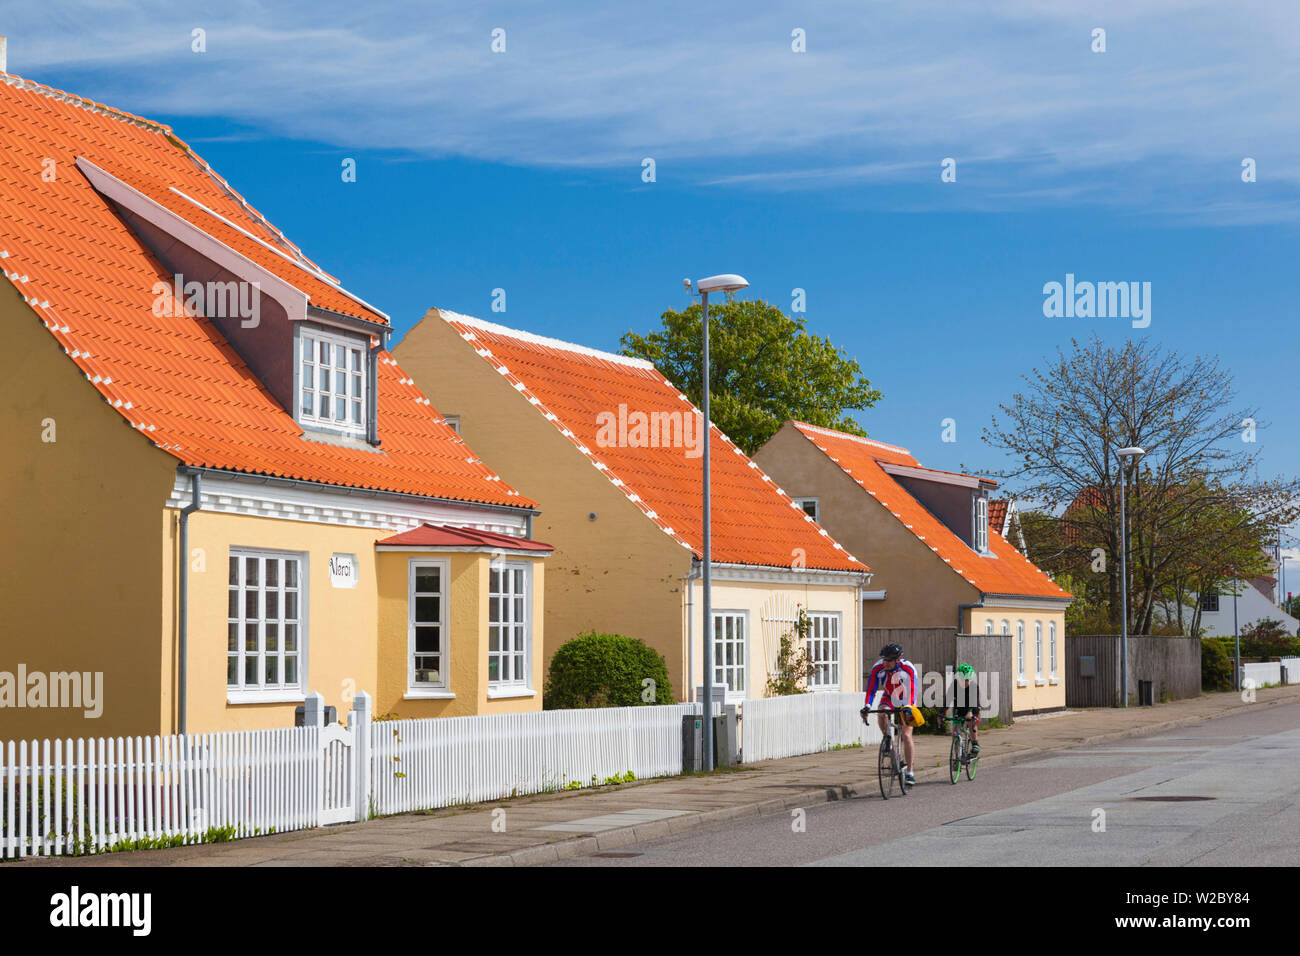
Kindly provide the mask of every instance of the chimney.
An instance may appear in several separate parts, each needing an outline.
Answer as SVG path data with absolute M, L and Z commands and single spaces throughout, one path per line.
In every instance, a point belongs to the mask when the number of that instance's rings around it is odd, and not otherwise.
M 0 34 L 0 73 L 4 73 L 7 72 L 7 41 L 5 37 Z

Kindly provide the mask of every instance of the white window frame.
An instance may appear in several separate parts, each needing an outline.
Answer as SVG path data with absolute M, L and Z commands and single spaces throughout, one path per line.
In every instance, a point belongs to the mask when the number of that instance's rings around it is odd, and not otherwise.
M 989 550 L 988 545 L 988 502 L 986 497 L 981 495 L 976 497 L 975 518 L 975 550 L 981 553 L 985 553 Z
M 992 619 L 986 619 L 984 627 L 984 633 L 986 636 L 990 636 L 994 634 L 994 623 Z
M 1058 655 L 1057 626 L 1055 620 L 1049 623 L 1049 677 L 1052 684 L 1059 683 L 1058 668 Z
M 1002 619 L 1000 628 L 1002 636 L 1011 636 L 1010 622 L 1006 619 Z
M 450 563 L 448 559 L 428 558 L 410 558 L 408 564 L 408 585 L 407 594 L 408 616 L 408 646 L 407 663 L 408 667 L 407 698 L 425 697 L 441 698 L 454 696 L 450 691 L 450 637 L 448 629 L 448 613 L 450 574 Z M 417 654 L 416 645 L 417 572 L 425 568 L 438 568 L 440 589 L 437 594 L 439 601 L 439 617 L 435 624 L 439 630 L 438 671 L 441 678 L 437 681 L 417 681 L 416 656 L 431 656 L 427 654 Z M 423 596 L 433 592 L 418 592 Z
M 713 629 L 711 641 L 714 659 L 709 665 L 707 672 L 714 680 L 714 686 L 721 684 L 727 686 L 726 701 L 744 700 L 748 693 L 750 628 L 748 611 L 742 610 L 713 609 Z M 739 623 L 742 631 L 740 662 L 733 661 L 730 665 L 725 662 L 725 644 L 736 644 L 735 640 L 724 641 L 719 639 L 719 623 L 724 624 L 722 632 L 725 636 L 725 623 L 728 619 Z M 736 690 L 730 677 L 738 673 L 740 678 L 740 688 Z
M 810 503 L 813 505 L 813 511 L 810 515 L 814 521 L 819 523 L 820 515 L 819 497 L 797 497 L 792 499 L 806 515 L 808 513 L 806 505 Z
M 1026 675 L 1027 662 L 1026 657 L 1026 629 L 1024 620 L 1017 620 L 1016 624 L 1017 654 L 1017 678 L 1019 686 L 1024 686 L 1028 683 Z
M 533 696 L 535 692 L 531 685 L 533 657 L 533 584 L 532 565 L 527 562 L 494 560 L 490 563 L 488 588 L 489 596 L 488 646 L 488 698 Z M 519 658 L 519 653 L 514 647 L 506 651 L 498 642 L 498 650 L 492 650 L 492 631 L 494 627 L 518 628 L 522 626 L 522 676 L 514 673 L 506 681 L 500 678 L 502 666 L 508 658 Z M 515 619 L 512 611 L 509 620 L 492 620 L 492 607 L 494 599 L 499 602 L 497 608 L 505 607 L 504 601 L 522 599 L 523 620 Z M 510 591 L 492 590 L 492 574 L 508 576 L 510 583 Z M 522 595 L 514 591 L 514 574 L 517 570 L 522 572 Z M 497 679 L 491 678 L 491 664 L 494 657 L 499 658 Z M 511 665 L 519 663 L 515 659 Z
M 1043 671 L 1043 626 L 1041 620 L 1034 621 L 1035 629 L 1035 680 L 1037 685 L 1042 685 L 1046 683 Z
M 347 335 L 337 331 L 314 328 L 300 328 L 295 370 L 298 423 L 363 438 L 367 435 L 370 412 L 369 363 L 370 342 L 368 338 Z M 321 375 L 320 347 L 322 343 L 330 346 L 332 360 L 335 347 L 358 352 L 358 370 L 352 370 L 350 361 L 343 373 L 350 387 L 344 400 L 348 414 L 346 420 L 339 420 L 335 415 L 339 393 L 332 388 L 327 393 L 331 414 L 327 417 L 320 415 Z M 332 386 L 340 370 L 335 362 L 328 365 Z M 308 413 L 304 399 L 307 392 L 311 392 L 312 408 Z M 360 398 L 353 397 L 352 389 L 360 387 Z M 309 342 L 312 346 L 310 359 L 306 356 Z
M 817 670 L 807 681 L 807 689 L 814 691 L 836 691 L 840 689 L 842 680 L 843 650 L 841 623 L 843 618 L 840 612 L 829 612 L 809 611 L 807 615 L 811 625 L 809 630 L 806 649 L 810 660 L 818 665 Z M 828 657 L 819 657 L 815 651 L 831 651 Z
M 228 612 L 227 616 L 227 703 L 295 702 L 304 700 L 307 683 L 309 581 L 308 572 L 308 557 L 306 553 L 234 546 L 229 549 L 227 565 Z M 247 626 L 251 623 L 247 616 L 248 560 L 258 561 L 257 608 L 257 670 L 261 683 L 254 685 L 247 685 Z M 268 685 L 265 681 L 267 624 L 275 623 L 279 682 Z M 267 589 L 266 561 L 276 561 L 278 584 L 275 590 L 278 612 L 275 622 L 266 619 Z M 285 648 L 289 625 L 297 626 L 296 650 L 289 652 Z M 296 660 L 296 681 L 285 682 L 286 662 L 291 656 Z M 297 594 L 297 615 L 289 616 L 286 612 L 289 594 Z M 290 563 L 296 565 L 297 587 L 289 588 L 287 570 Z M 236 660 L 237 684 L 229 683 L 229 661 Z M 231 561 L 237 561 L 237 583 L 230 583 L 229 567 Z M 232 652 L 229 644 L 232 625 L 237 629 L 237 649 Z M 237 594 L 234 617 L 229 612 L 229 597 L 232 592 Z

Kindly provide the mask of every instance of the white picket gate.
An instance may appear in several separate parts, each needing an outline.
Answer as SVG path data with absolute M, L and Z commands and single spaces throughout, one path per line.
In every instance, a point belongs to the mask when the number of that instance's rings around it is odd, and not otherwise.
M 321 803 L 319 821 L 321 825 L 345 822 L 355 819 L 355 755 L 353 750 L 354 730 L 335 723 L 320 729 L 320 744 L 321 758 L 319 764 Z

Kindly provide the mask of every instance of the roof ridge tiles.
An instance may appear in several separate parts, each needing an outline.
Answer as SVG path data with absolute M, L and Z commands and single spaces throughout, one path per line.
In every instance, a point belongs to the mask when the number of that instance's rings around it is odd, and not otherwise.
M 628 356 L 620 355 L 494 323 L 485 320 L 444 309 L 437 308 L 441 318 L 450 324 L 462 324 L 493 334 L 507 337 L 530 344 L 567 351 L 593 358 L 647 370 L 654 370 L 655 366 L 649 361 Z
M 863 444 L 905 454 L 911 456 L 912 454 L 908 449 L 869 438 L 806 423 L 792 420 L 793 424 L 801 430 L 807 430 L 831 437 L 842 438 Z

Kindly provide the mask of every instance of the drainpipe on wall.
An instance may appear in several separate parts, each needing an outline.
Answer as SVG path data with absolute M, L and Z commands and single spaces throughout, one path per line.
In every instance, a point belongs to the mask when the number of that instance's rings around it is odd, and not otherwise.
M 693 581 L 699 578 L 701 573 L 701 568 L 695 566 L 683 579 L 683 583 L 687 596 L 687 654 L 688 680 L 684 698 L 689 701 L 694 690 L 693 673 Z
M 188 543 L 188 523 L 189 515 L 201 509 L 201 474 L 197 471 L 190 473 L 192 502 L 180 511 L 180 560 L 179 593 L 179 653 L 178 676 L 178 734 L 186 734 L 188 605 L 189 550 Z

